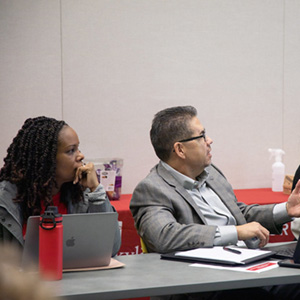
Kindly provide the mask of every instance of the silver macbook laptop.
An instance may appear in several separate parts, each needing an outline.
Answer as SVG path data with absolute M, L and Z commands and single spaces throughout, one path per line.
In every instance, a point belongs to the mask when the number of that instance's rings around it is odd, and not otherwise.
M 106 266 L 109 265 L 112 253 L 115 233 L 117 224 L 117 213 L 113 212 L 108 212 L 104 213 L 76 214 L 63 215 L 63 269 L 65 270 L 69 269 L 86 268 Z M 34 216 L 28 218 L 25 242 L 22 260 L 22 268 L 32 267 L 32 265 L 38 266 L 39 248 L 39 216 Z

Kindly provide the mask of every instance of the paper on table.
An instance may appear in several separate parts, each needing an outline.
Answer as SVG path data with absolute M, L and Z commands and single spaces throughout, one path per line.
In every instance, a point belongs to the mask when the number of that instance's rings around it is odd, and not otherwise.
M 231 267 L 219 265 L 206 264 L 194 263 L 189 266 L 196 267 L 211 268 L 215 269 L 239 271 L 244 272 L 252 272 L 259 273 L 261 272 L 270 270 L 278 267 L 278 264 L 276 260 L 270 260 L 262 262 L 245 266 L 231 266 Z
M 233 253 L 229 251 L 225 250 L 220 246 L 216 246 L 212 248 L 199 248 L 191 250 L 178 252 L 175 255 L 180 257 L 181 256 L 187 257 L 193 259 L 193 258 L 197 259 L 201 258 L 204 260 L 220 261 L 234 262 L 232 263 L 244 264 L 253 259 L 258 258 L 263 255 L 269 253 L 273 253 L 270 251 L 266 251 L 258 249 L 236 248 L 232 249 L 238 249 L 241 253 L 239 254 Z

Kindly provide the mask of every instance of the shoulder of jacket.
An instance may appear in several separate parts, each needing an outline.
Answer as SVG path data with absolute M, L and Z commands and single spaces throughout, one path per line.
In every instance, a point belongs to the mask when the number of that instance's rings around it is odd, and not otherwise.
M 0 182 L 0 191 L 3 192 L 12 194 L 16 194 L 17 192 L 17 186 L 14 184 L 8 181 L 4 181 L 6 180 Z
M 6 206 L 7 208 L 11 208 L 15 207 L 15 203 L 11 200 L 14 199 L 16 197 L 17 193 L 17 189 L 16 185 L 11 183 L 7 181 L 3 181 L 1 182 L 0 183 L 0 197 L 2 206 Z

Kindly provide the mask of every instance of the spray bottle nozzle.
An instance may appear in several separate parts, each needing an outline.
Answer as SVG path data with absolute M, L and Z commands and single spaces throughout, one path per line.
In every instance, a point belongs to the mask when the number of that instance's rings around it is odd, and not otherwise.
M 277 162 L 281 162 L 282 160 L 282 156 L 286 153 L 281 149 L 271 149 L 271 148 L 267 150 L 271 153 L 270 158 L 270 160 L 273 156 L 275 157 L 275 161 Z

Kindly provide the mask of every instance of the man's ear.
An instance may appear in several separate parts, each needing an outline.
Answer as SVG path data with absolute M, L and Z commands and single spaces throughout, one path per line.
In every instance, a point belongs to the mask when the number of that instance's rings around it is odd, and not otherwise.
M 179 142 L 176 142 L 173 147 L 173 153 L 174 151 L 176 155 L 182 159 L 185 159 L 185 150 L 183 144 Z

